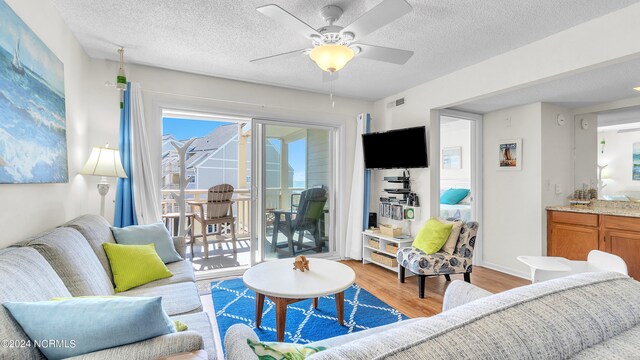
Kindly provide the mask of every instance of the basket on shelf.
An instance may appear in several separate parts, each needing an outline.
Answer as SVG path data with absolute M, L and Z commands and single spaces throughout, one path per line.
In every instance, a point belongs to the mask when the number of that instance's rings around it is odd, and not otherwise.
M 398 266 L 397 259 L 394 257 L 388 255 L 375 252 L 374 251 L 371 255 L 371 259 L 376 262 L 380 263 L 389 267 L 396 267 Z
M 388 243 L 385 248 L 387 252 L 394 254 L 396 254 L 398 250 L 398 244 L 392 243 Z
M 373 239 L 369 239 L 368 242 L 369 247 L 375 248 L 376 249 L 380 249 L 380 244 L 378 240 Z
M 382 224 L 381 226 L 380 224 L 380 230 L 381 234 L 389 236 L 394 238 L 399 236 L 402 235 L 402 228 L 395 228 L 390 225 L 386 225 Z

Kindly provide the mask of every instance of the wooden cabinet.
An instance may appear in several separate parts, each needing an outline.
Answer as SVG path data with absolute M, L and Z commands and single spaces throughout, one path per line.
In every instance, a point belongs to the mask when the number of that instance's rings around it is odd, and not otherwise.
M 547 255 L 563 257 L 572 260 L 586 260 L 588 253 L 592 250 L 599 250 L 611 253 L 621 257 L 626 262 L 630 276 L 640 280 L 640 218 L 556 211 L 549 210 L 548 214 Z

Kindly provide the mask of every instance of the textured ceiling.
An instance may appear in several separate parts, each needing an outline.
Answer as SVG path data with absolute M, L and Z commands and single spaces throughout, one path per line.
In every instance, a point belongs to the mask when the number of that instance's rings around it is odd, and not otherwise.
M 547 102 L 570 108 L 584 107 L 612 101 L 640 96 L 640 92 L 633 90 L 634 87 L 640 86 L 640 59 L 635 60 L 609 66 L 528 87 L 457 106 L 456 109 L 481 114 L 505 108 L 537 102 Z
M 251 59 L 308 47 L 310 41 L 256 11 L 256 7 L 274 2 L 317 29 L 325 24 L 319 14 L 319 9 L 328 4 L 340 5 L 344 10 L 344 16 L 335 24 L 344 26 L 377 4 L 380 0 L 149 0 L 52 0 L 89 55 L 95 58 L 117 60 L 116 45 L 125 45 L 127 62 L 321 92 L 329 92 L 329 83 L 323 83 L 321 72 L 308 58 L 303 57 L 260 63 L 249 63 Z M 335 83 L 335 94 L 372 100 L 376 100 L 508 51 L 632 4 L 639 0 L 407 0 L 415 8 L 411 13 L 366 37 L 362 43 L 412 50 L 416 52 L 406 65 L 393 65 L 357 57 L 340 72 L 340 77 Z

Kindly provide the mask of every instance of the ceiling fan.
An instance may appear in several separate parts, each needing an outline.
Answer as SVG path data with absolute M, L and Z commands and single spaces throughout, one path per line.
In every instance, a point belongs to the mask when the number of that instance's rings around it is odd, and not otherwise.
M 282 8 L 274 4 L 258 7 L 256 10 L 297 32 L 312 41 L 312 47 L 251 60 L 251 62 L 257 62 L 280 58 L 308 55 L 322 70 L 331 73 L 341 70 L 355 56 L 401 65 L 406 63 L 413 54 L 413 51 L 364 44 L 359 41 L 376 30 L 392 22 L 410 12 L 413 8 L 404 0 L 384 0 L 376 6 L 345 27 L 334 25 L 340 18 L 343 13 L 343 9 L 335 5 L 329 5 L 322 8 L 319 13 L 329 25 L 315 29 Z

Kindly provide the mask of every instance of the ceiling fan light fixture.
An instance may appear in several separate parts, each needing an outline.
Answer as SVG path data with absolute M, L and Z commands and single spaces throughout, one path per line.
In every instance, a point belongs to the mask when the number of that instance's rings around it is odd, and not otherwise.
M 335 72 L 341 70 L 355 55 L 354 51 L 350 48 L 346 46 L 337 44 L 324 44 L 316 47 L 312 49 L 309 55 L 312 60 L 324 71 L 331 72 Z

